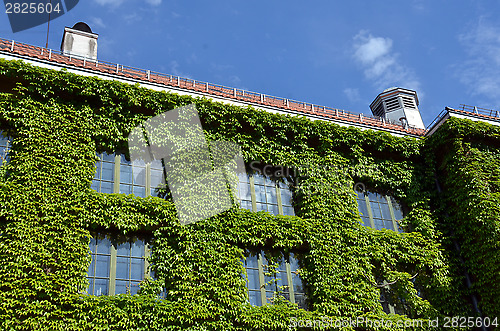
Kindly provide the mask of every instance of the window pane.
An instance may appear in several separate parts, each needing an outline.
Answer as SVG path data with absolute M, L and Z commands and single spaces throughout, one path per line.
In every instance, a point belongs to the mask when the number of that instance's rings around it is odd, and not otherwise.
M 274 185 L 272 186 L 266 186 L 266 193 L 267 203 L 276 204 L 277 204 L 276 189 Z
M 109 276 L 110 256 L 102 255 L 94 255 L 95 257 L 96 268 L 95 271 L 95 277 L 108 278 L 109 278 Z
M 251 201 L 248 201 L 242 200 L 240 204 L 241 206 L 241 208 L 245 209 L 252 210 L 252 205 Z
M 295 293 L 295 303 L 299 305 L 297 306 L 301 309 L 307 309 L 306 298 L 305 294 L 301 294 Z
M 129 279 L 130 271 L 130 259 L 126 257 L 117 257 L 116 272 L 116 278 L 119 279 Z
M 389 207 L 387 203 L 381 203 L 380 205 L 382 214 L 382 218 L 383 218 L 387 220 L 391 220 L 392 218 L 390 212 Z
M 106 237 L 105 238 L 96 240 L 97 244 L 96 253 L 99 254 L 110 254 L 111 244 L 110 240 Z
M 362 216 L 367 217 L 369 216 L 368 211 L 366 204 L 366 202 L 363 197 L 363 199 L 359 199 L 357 200 L 358 204 L 358 210 L 361 215 Z
M 96 275 L 94 275 L 95 267 L 95 256 L 92 256 L 91 262 L 88 269 L 88 276 L 92 277 Z
M 256 254 L 255 254 L 247 257 L 245 263 L 247 268 L 258 268 L 258 258 Z
M 144 240 L 136 239 L 131 245 L 131 256 L 136 257 L 142 257 L 144 256 L 145 248 L 145 244 Z
M 253 173 L 254 183 L 260 185 L 264 185 L 265 183 L 264 176 L 258 173 L 254 173 L 254 175 Z
M 136 281 L 131 281 L 130 286 L 130 294 L 133 295 L 137 294 L 140 289 L 140 285 L 139 287 L 140 282 Z
M 278 205 L 268 205 L 268 212 L 274 215 L 278 215 L 279 213 Z
M 384 221 L 380 219 L 374 219 L 374 224 L 376 229 L 379 230 L 380 230 L 384 228 Z
M 290 253 L 289 256 L 289 262 L 291 271 L 295 271 L 299 269 L 299 266 L 298 261 L 293 253 Z
M 98 162 L 97 160 L 95 164 L 96 170 L 96 172 L 94 178 L 96 179 L 100 179 L 101 177 L 101 164 L 100 159 Z
M 281 197 L 281 201 L 283 205 L 291 206 L 292 204 L 292 196 L 291 192 L 287 186 L 280 188 Z
M 126 257 L 130 256 L 130 243 L 128 242 L 124 242 L 126 243 L 121 243 L 117 245 L 117 255 L 120 256 L 126 256 Z
M 139 197 L 143 197 L 143 199 L 146 195 L 146 188 L 141 186 L 133 186 L 133 194 Z
M 262 203 L 256 203 L 256 207 L 257 211 L 267 211 L 267 209 L 266 204 Z
M 271 303 L 272 302 L 271 300 L 273 297 L 275 293 L 274 289 L 269 291 L 264 292 L 266 293 L 266 301 L 267 303 Z
M 120 165 L 120 183 L 132 184 L 132 168 L 130 165 L 130 164 L 123 163 L 123 159 L 124 157 L 122 154 L 122 162 Z
M 284 215 L 295 216 L 293 207 L 283 206 L 283 213 Z
M 266 203 L 266 197 L 265 186 L 259 185 L 254 185 L 255 189 L 256 200 L 257 202 Z
M 92 278 L 87 278 L 89 282 L 89 287 L 87 289 L 87 294 L 92 295 L 93 295 L 94 289 L 94 282 L 95 284 L 94 280 L 96 279 Z
M 259 278 L 258 269 L 247 269 L 248 285 L 248 289 L 251 290 L 258 290 L 260 289 L 260 285 Z
M 367 217 L 363 217 L 361 218 L 363 223 L 361 224 L 368 227 L 371 227 L 370 219 Z
M 91 185 L 91 189 L 92 189 L 99 192 L 100 181 L 94 180 L 93 179 Z
M 376 218 L 382 218 L 382 215 L 379 204 L 374 202 L 370 201 L 370 205 L 373 217 Z
M 392 230 L 395 230 L 394 227 L 392 220 L 388 219 L 390 220 L 384 220 L 384 228 Z
M 101 158 L 103 161 L 112 162 L 114 163 L 115 157 L 115 155 L 113 154 L 109 154 L 105 152 L 101 154 Z
M 91 252 L 95 253 L 96 247 L 96 239 L 94 238 L 90 238 L 89 244 L 89 248 L 90 252 Z
M 249 291 L 249 300 L 251 305 L 256 306 L 261 306 L 261 295 L 260 291 Z
M 160 169 L 155 169 L 151 168 L 151 192 L 153 192 L 155 187 L 156 188 L 160 186 L 159 185 L 163 183 L 163 171 Z
M 0 132 L 0 165 L 1 165 L 5 162 L 9 162 L 9 153 L 11 145 L 11 138 L 3 135 L 3 132 Z
M 391 197 L 391 203 L 393 210 L 395 219 L 398 220 L 404 219 L 403 218 L 403 211 L 401 206 L 395 199 Z
M 104 162 L 102 164 L 102 175 L 101 179 L 103 180 L 112 181 L 114 180 L 114 163 Z
M 131 279 L 136 280 L 142 280 L 144 275 L 144 259 L 138 258 L 132 258 L 131 261 Z
M 127 194 L 132 194 L 132 186 L 130 185 L 120 184 L 119 187 L 119 193 L 129 195 Z
M 248 174 L 242 173 L 238 173 L 239 182 L 243 182 L 244 184 L 244 182 L 249 183 L 250 181 L 250 176 Z
M 108 295 L 109 291 L 109 280 L 107 279 L 95 279 L 94 289 L 94 293 L 93 294 L 97 296 L 104 295 Z
M 110 182 L 103 182 L 105 181 L 101 182 L 101 188 L 100 192 L 103 193 L 113 193 L 113 184 Z
M 129 288 L 129 281 L 119 280 L 116 281 L 115 290 L 115 294 L 126 294 L 127 292 L 127 288 Z
M 285 271 L 281 271 L 277 276 L 277 285 L 278 291 L 288 292 L 289 290 L 288 286 L 288 282 L 286 270 Z
M 238 186 L 238 196 L 240 199 L 241 200 L 251 200 L 251 196 L 250 185 L 249 183 L 244 183 L 240 182 Z

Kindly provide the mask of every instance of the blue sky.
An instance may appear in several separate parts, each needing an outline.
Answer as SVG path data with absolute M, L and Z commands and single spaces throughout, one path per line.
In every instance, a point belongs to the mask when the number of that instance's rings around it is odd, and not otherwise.
M 48 48 L 59 49 L 64 27 L 84 20 L 98 35 L 98 59 L 107 61 L 288 98 L 363 113 L 370 113 L 369 104 L 385 88 L 395 86 L 417 89 L 420 101 L 420 109 L 425 125 L 429 124 L 445 106 L 458 107 L 461 103 L 500 110 L 500 2 L 490 0 L 462 1 L 441 0 L 371 1 L 260 1 L 223 0 L 206 1 L 147 0 L 82 0 L 73 10 L 51 22 Z M 6 13 L 2 12 L 0 22 L 0 37 L 41 46 L 45 45 L 47 25 L 12 34 Z

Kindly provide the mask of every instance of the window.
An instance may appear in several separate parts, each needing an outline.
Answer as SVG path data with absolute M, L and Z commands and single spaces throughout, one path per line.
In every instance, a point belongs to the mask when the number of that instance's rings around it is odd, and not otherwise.
M 403 230 L 397 221 L 403 219 L 403 213 L 401 205 L 393 198 L 389 196 L 385 196 L 380 194 L 367 191 L 362 192 L 357 192 L 357 196 L 358 210 L 364 225 L 379 230 L 384 228 L 400 232 L 403 232 Z
M 238 198 L 240 199 L 240 207 L 254 211 L 266 211 L 275 215 L 294 215 L 294 210 L 292 206 L 292 195 L 288 185 L 288 181 L 282 182 L 273 181 L 259 173 L 252 174 L 239 174 Z
M 139 284 L 145 277 L 149 275 L 146 257 L 149 256 L 149 248 L 145 241 L 137 238 L 129 241 L 122 242 L 118 242 L 108 236 L 97 236 L 91 239 L 89 248 L 92 259 L 88 269 L 88 274 L 89 286 L 87 293 L 91 295 L 112 295 L 126 293 L 136 294 L 139 289 Z
M 380 289 L 380 301 L 383 311 L 388 314 L 394 314 L 405 315 L 410 318 L 418 318 L 418 310 L 406 300 L 400 291 L 407 291 L 403 288 L 398 288 L 397 282 L 391 282 L 383 281 L 384 277 L 376 276 L 378 286 Z M 423 300 L 425 297 L 423 287 L 416 277 L 418 274 L 417 272 L 410 280 L 417 293 L 415 294 Z
M 96 172 L 93 181 L 90 187 L 98 192 L 105 193 L 113 193 L 114 171 L 115 158 L 113 154 L 101 153 L 103 154 L 98 155 L 99 159 L 96 163 Z
M 381 288 L 380 293 L 380 302 L 382 305 L 383 311 L 388 314 L 393 314 L 406 315 L 402 300 L 396 296 L 390 291 L 390 287 L 388 286 Z
M 4 136 L 3 134 L 4 133 L 0 134 L 0 165 L 1 165 L 9 161 L 9 153 L 11 145 L 11 138 L 9 137 Z
M 300 270 L 298 262 L 293 253 L 285 257 L 281 253 L 277 265 L 270 266 L 264 252 L 261 251 L 257 253 L 250 253 L 246 258 L 244 262 L 247 275 L 247 286 L 250 304 L 256 306 L 261 306 L 271 302 L 275 296 L 281 296 L 293 303 L 297 303 L 300 308 L 306 309 L 306 298 L 304 285 L 300 277 Z
M 134 172 L 131 161 L 127 160 L 123 154 L 118 155 L 114 154 L 101 153 L 97 155 L 99 159 L 96 163 L 96 172 L 90 188 L 102 193 L 114 193 L 133 194 L 139 197 L 145 197 L 150 195 L 157 196 L 156 187 L 163 183 L 163 167 L 160 160 L 156 160 L 149 164 L 139 163 L 136 166 L 138 171 Z

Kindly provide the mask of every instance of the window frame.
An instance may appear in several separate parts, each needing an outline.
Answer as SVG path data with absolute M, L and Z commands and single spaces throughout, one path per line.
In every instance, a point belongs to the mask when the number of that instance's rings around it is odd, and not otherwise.
M 268 298 L 265 292 L 270 292 L 272 290 L 266 290 L 266 286 L 267 284 L 265 278 L 266 278 L 263 261 L 263 257 L 265 257 L 265 253 L 262 249 L 258 251 L 247 251 L 248 255 L 244 258 L 243 265 L 245 270 L 245 274 L 246 288 L 250 300 L 250 291 L 257 292 L 255 289 L 250 289 L 249 284 L 248 273 L 248 269 L 256 270 L 253 268 L 248 268 L 246 263 L 248 258 L 253 255 L 257 256 L 257 266 L 259 283 L 260 301 L 260 306 L 268 305 Z M 298 304 L 295 300 L 295 292 L 293 281 L 293 277 L 291 267 L 290 258 L 290 254 L 285 254 L 281 253 L 282 257 L 284 261 L 287 280 L 287 290 L 282 292 L 287 292 L 289 296 L 288 302 L 289 301 L 292 303 Z M 276 273 L 272 278 L 276 281 L 278 275 Z M 306 296 L 305 290 L 304 292 L 296 292 L 302 294 Z M 298 267 L 297 272 L 297 276 L 299 276 L 300 272 Z M 305 287 L 304 281 L 299 278 L 301 281 L 303 286 Z M 272 297 L 278 292 L 274 291 Z M 298 258 L 294 257 L 297 261 L 298 263 Z
M 92 182 L 97 181 L 99 184 L 99 190 L 93 189 L 91 183 L 91 188 L 99 193 L 112 194 L 127 194 L 125 193 L 120 193 L 120 184 L 127 185 L 145 187 L 145 197 L 152 196 L 152 190 L 154 193 L 154 188 L 151 187 L 151 169 L 152 171 L 151 163 L 145 163 L 145 186 L 140 185 L 130 184 L 121 183 L 121 177 L 120 173 L 122 156 L 126 159 L 125 154 L 121 153 L 117 153 L 109 154 L 114 156 L 113 165 L 113 179 L 111 180 L 112 186 L 112 193 L 101 192 L 102 174 L 103 154 L 107 152 L 103 152 L 101 153 L 95 153 L 99 160 L 97 161 L 96 172 L 100 174 L 100 178 L 92 177 Z M 164 178 L 164 169 L 162 164 L 162 178 Z M 134 194 L 136 193 L 130 193 L 136 196 L 143 198 L 139 195 Z M 108 180 L 104 180 L 104 182 L 111 182 Z M 97 166 L 101 167 L 98 171 Z M 108 161 L 104 161 L 104 162 L 112 163 Z M 152 167 L 156 170 L 158 169 Z
M 117 256 L 118 258 L 117 250 L 117 246 L 124 243 L 134 243 L 133 239 L 144 241 L 144 256 L 139 258 L 144 262 L 144 268 L 141 282 L 145 280 L 147 277 L 151 277 L 150 262 L 149 264 L 148 258 L 151 254 L 151 247 L 148 239 L 139 237 L 128 237 L 126 241 L 109 234 L 105 234 L 103 238 L 101 234 L 96 234 L 91 237 L 89 245 L 89 255 L 91 256 L 91 262 L 88 268 L 86 278 L 89 282 L 86 291 L 87 295 L 96 296 L 106 295 L 110 296 L 114 296 L 116 291 L 116 284 Z M 110 241 L 110 251 L 109 256 L 110 256 L 108 267 L 109 272 L 108 277 L 96 277 L 97 263 L 94 263 L 93 277 L 90 277 L 89 273 L 89 269 L 96 255 L 109 255 L 100 253 L 94 252 L 90 249 L 91 240 L 103 240 L 104 238 Z M 108 293 L 99 295 L 93 294 L 95 291 L 95 279 L 108 279 Z M 94 281 L 92 290 L 92 294 L 90 294 L 91 286 L 91 282 L 92 278 Z M 131 270 L 129 270 L 129 278 L 127 279 L 130 283 L 132 280 L 130 277 Z M 129 257 L 133 259 L 138 257 Z
M 276 180 L 272 180 L 267 176 L 259 172 L 251 172 L 253 173 L 248 173 L 244 174 L 249 177 L 249 185 L 251 200 L 252 210 L 250 210 L 254 212 L 258 212 L 255 186 L 259 184 L 255 184 L 255 178 L 254 176 L 256 173 L 264 178 L 264 182 L 267 178 L 273 182 L 276 194 L 276 198 L 278 210 L 278 215 L 284 216 L 283 206 L 281 192 L 282 188 L 280 188 L 280 182 Z M 293 203 L 293 195 L 291 205 L 290 205 L 293 211 L 293 215 L 289 215 L 294 217 L 295 213 Z M 238 193 L 238 201 L 241 208 L 241 202 L 242 200 Z M 267 202 L 261 204 L 269 205 L 273 205 Z M 238 179 L 240 184 L 242 180 Z M 285 182 L 283 185 L 287 185 Z M 264 188 L 266 185 L 264 183 Z M 288 207 L 288 205 L 285 206 Z
M 382 229 L 377 229 L 375 225 L 375 221 L 368 192 L 380 195 L 386 200 L 391 218 L 393 228 L 387 230 L 390 230 L 401 233 L 405 231 L 396 219 L 395 216 L 392 198 L 390 195 L 383 194 L 367 190 L 363 190 L 362 192 L 358 191 L 357 194 L 363 194 L 364 200 L 366 207 L 370 224 L 365 224 L 362 217 L 361 220 L 363 226 L 368 226 L 373 229 L 378 230 Z M 359 195 L 356 198 L 356 202 L 360 201 Z M 403 207 L 401 204 L 401 210 L 404 218 L 403 211 Z M 358 213 L 362 213 L 359 209 L 359 205 L 358 204 Z M 388 228 L 383 227 L 384 230 Z

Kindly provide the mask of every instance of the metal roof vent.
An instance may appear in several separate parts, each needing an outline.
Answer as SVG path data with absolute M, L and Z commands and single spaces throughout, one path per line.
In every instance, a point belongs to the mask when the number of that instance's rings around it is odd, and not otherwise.
M 72 28 L 66 27 L 65 28 L 61 45 L 61 51 L 64 53 L 62 54 L 85 58 L 92 60 L 97 60 L 97 42 L 98 34 L 93 33 L 90 27 L 86 23 L 82 22 L 77 22 Z
M 413 127 L 423 129 L 425 129 L 418 107 L 419 102 L 416 91 L 397 87 L 393 87 L 387 89 L 380 93 L 370 105 L 370 109 L 374 115 L 386 119 L 388 122 L 400 124 L 406 127 Z

